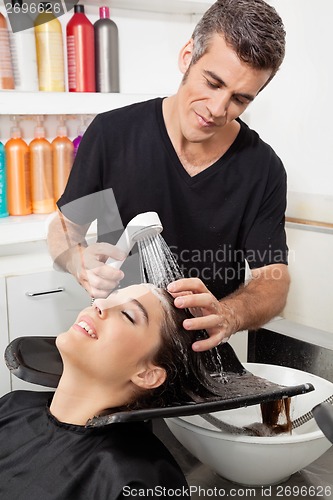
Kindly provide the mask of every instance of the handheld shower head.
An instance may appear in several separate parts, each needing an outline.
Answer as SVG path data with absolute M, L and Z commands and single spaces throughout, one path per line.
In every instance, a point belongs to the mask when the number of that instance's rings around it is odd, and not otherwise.
M 152 237 L 162 232 L 163 227 L 157 213 L 155 212 L 145 212 L 138 215 L 131 219 L 118 241 L 116 245 L 119 249 L 123 250 L 126 255 L 128 255 L 136 242 Z M 123 263 L 123 261 L 116 260 L 110 257 L 105 263 L 115 268 L 119 269 Z

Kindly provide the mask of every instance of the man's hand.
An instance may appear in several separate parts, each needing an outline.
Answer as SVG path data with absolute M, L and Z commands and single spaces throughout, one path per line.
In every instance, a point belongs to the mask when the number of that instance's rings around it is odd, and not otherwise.
M 105 298 L 117 287 L 125 275 L 122 271 L 105 264 L 106 260 L 110 257 L 122 261 L 125 257 L 124 253 L 114 246 L 107 243 L 95 243 L 88 246 L 83 246 L 79 245 L 71 249 L 71 258 L 68 260 L 67 269 L 87 291 L 92 298 Z
M 285 264 L 272 264 L 251 271 L 252 279 L 245 285 L 240 286 L 238 290 L 219 301 L 207 288 L 199 278 L 184 278 L 169 284 L 168 290 L 175 298 L 174 302 L 176 307 L 189 309 L 196 318 L 184 320 L 184 328 L 188 330 L 205 329 L 209 335 L 209 339 L 194 342 L 192 348 L 197 352 L 207 350 L 229 340 L 230 336 L 239 331 L 259 328 L 275 316 L 281 313 L 285 305 L 290 283 L 288 268 Z
M 183 324 L 184 328 L 188 330 L 196 330 L 205 329 L 209 335 L 208 339 L 203 340 L 193 343 L 192 348 L 196 351 L 202 351 L 210 349 L 220 344 L 229 340 L 230 336 L 238 330 L 239 326 L 236 316 L 231 308 L 218 301 L 215 296 L 211 293 L 200 279 L 196 278 L 185 278 L 172 283 L 168 286 L 168 290 L 175 298 L 174 302 L 176 307 L 189 309 L 195 317 L 191 319 L 186 319 Z
M 98 298 L 103 298 L 108 296 L 112 290 L 118 286 L 119 282 L 124 276 L 123 272 L 105 264 L 106 261 L 110 256 L 116 260 L 124 260 L 125 256 L 123 252 L 113 245 L 106 243 L 95 243 L 88 246 L 85 237 L 90 225 L 77 225 L 65 217 L 59 210 L 53 217 L 49 224 L 47 241 L 50 254 L 54 261 L 55 265 L 59 268 L 72 274 L 76 279 L 87 291 L 91 297 Z

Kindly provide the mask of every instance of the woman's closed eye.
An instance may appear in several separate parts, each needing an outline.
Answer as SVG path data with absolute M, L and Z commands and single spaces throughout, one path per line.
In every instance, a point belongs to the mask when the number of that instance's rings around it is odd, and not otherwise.
M 133 312 L 131 311 L 126 310 L 122 310 L 121 313 L 133 324 L 135 324 L 135 316 Z

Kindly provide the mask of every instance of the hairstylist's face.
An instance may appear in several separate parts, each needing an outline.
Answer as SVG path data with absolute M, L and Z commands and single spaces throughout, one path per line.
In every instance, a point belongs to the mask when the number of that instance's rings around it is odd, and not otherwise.
M 134 375 L 149 366 L 151 358 L 160 344 L 160 331 L 163 314 L 163 309 L 157 292 L 145 285 L 134 285 L 115 292 L 105 299 L 97 299 L 93 305 L 80 313 L 74 325 L 65 333 L 58 337 L 57 344 L 64 361 L 64 366 L 77 367 L 84 374 L 96 378 L 97 382 L 116 383 L 121 384 L 129 380 Z
M 193 40 L 189 41 L 181 51 L 179 59 L 179 68 L 185 75 L 181 86 L 178 91 L 178 105 L 180 125 L 183 135 L 188 141 L 201 142 L 218 135 L 223 127 L 241 115 L 270 77 L 271 72 L 267 70 L 255 70 L 240 60 L 232 48 L 228 46 L 222 36 L 215 34 L 211 39 L 209 49 L 195 64 L 191 65 L 191 61 L 193 49 Z

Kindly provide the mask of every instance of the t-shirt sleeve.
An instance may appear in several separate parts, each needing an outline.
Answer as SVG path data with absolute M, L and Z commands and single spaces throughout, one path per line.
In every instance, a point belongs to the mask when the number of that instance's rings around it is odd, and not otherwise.
M 247 236 L 245 244 L 245 255 L 250 268 L 258 268 L 272 264 L 288 264 L 288 249 L 286 241 L 285 224 L 286 197 L 287 187 L 287 178 L 285 170 L 280 159 L 276 156 L 271 165 L 266 188 L 257 215 Z

